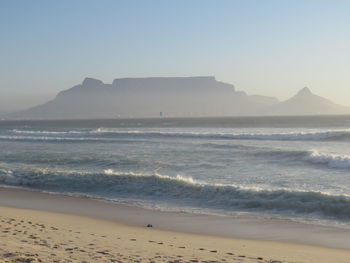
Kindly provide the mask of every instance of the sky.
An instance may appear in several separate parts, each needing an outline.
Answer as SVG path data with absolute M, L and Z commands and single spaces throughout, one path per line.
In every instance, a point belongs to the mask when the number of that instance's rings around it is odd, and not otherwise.
M 35 0 L 0 0 L 0 111 L 10 111 L 25 108 L 52 99 L 60 91 L 81 83 L 85 77 L 93 77 L 110 84 L 114 78 L 128 77 L 173 76 L 215 76 L 217 80 L 234 84 L 237 90 L 242 90 L 250 94 L 273 96 L 283 100 L 292 96 L 300 89 L 307 86 L 315 93 L 341 104 L 350 106 L 350 1 L 296 0 L 172 0 L 138 0 L 63 0 L 57 1 Z

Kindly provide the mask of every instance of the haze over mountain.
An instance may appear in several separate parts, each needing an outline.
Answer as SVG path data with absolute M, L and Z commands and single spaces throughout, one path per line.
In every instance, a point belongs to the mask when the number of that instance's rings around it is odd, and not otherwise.
M 336 104 L 329 100 L 320 96 L 313 94 L 309 88 L 305 87 L 299 91 L 296 95 L 289 99 L 273 106 L 267 113 L 271 114 L 275 113 L 279 115 L 316 115 L 339 114 L 350 114 L 350 108 Z
M 286 101 L 280 102 L 274 97 L 255 95 L 248 96 L 244 91 L 236 91 L 234 85 L 218 81 L 211 76 L 197 77 L 127 78 L 115 79 L 112 84 L 105 84 L 99 80 L 91 78 L 87 78 L 80 84 L 61 92 L 52 100 L 46 103 L 32 108 L 7 115 L 6 118 L 23 119 L 67 119 L 90 118 L 105 118 L 156 117 L 162 115 L 172 117 L 210 116 L 266 115 L 303 115 L 326 114 L 343 114 L 350 113 L 350 109 L 336 104 L 326 99 L 313 94 L 308 88 L 302 89 L 297 95 Z

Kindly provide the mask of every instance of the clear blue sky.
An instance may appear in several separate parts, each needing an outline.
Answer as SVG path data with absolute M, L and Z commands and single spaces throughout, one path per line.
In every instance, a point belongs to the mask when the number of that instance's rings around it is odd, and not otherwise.
M 350 105 L 350 1 L 294 0 L 253 0 L 229 1 L 179 0 L 140 1 L 126 0 L 59 0 L 55 1 L 39 0 L 0 0 L 0 109 L 21 107 L 43 101 L 54 96 L 59 90 L 66 89 L 81 82 L 85 76 L 98 78 L 107 83 L 119 77 L 215 75 L 217 79 L 234 84 L 238 90 L 243 90 L 250 94 L 272 95 L 284 100 L 305 86 L 310 87 L 313 92 L 343 104 Z

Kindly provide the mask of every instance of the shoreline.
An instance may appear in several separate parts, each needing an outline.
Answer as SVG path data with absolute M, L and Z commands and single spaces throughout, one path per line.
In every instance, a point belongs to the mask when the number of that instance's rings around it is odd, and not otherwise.
M 175 263 L 207 262 L 258 263 L 327 263 L 332 262 L 347 263 L 350 256 L 350 251 L 345 250 L 267 241 L 261 241 L 227 238 L 159 230 L 151 228 L 131 226 L 110 221 L 74 215 L 35 210 L 12 208 L 0 206 L 0 223 L 1 227 L 0 252 L 0 262 L 116 262 L 120 263 L 129 262 L 149 262 L 156 263 L 160 262 Z
M 49 194 L 28 190 L 4 188 L 0 188 L 0 262 L 153 262 L 181 263 L 202 262 L 263 263 L 349 263 L 350 250 L 303 244 L 279 239 L 276 234 L 282 229 L 273 230 L 272 226 L 276 226 L 277 222 L 267 222 L 258 226 L 270 232 L 270 236 L 265 235 L 260 237 L 254 232 L 259 228 L 250 229 L 250 238 L 233 237 L 228 227 L 239 226 L 244 228 L 239 231 L 246 231 L 253 226 L 252 222 L 231 222 L 224 218 L 220 218 L 213 216 L 191 215 L 171 212 L 161 212 L 120 205 L 115 205 L 85 198 Z M 153 227 L 145 227 L 149 223 L 154 223 Z M 224 229 L 226 234 L 219 235 Z M 299 228 L 294 225 L 294 230 Z M 289 231 L 293 228 L 289 225 Z M 309 228 L 303 227 L 303 231 Z M 279 236 L 284 235 L 280 231 Z M 330 239 L 332 234 L 328 233 Z
M 255 218 L 251 216 L 239 216 L 235 217 L 184 213 L 178 212 L 166 212 L 119 204 L 115 204 L 85 197 L 78 197 L 59 194 L 44 193 L 39 191 L 14 188 L 0 187 L 0 206 L 21 209 L 25 209 L 86 217 L 98 220 L 103 220 L 125 225 L 131 227 L 144 227 L 148 224 L 152 224 L 154 229 L 158 230 L 209 236 L 223 238 L 232 238 L 236 239 L 266 241 L 289 243 L 339 249 L 350 250 L 350 230 L 329 226 L 324 226 L 302 223 L 280 219 L 267 219 Z

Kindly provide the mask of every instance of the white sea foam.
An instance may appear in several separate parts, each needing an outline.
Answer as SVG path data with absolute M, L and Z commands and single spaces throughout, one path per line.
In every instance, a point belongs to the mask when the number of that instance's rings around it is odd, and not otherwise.
M 37 130 L 22 130 L 14 129 L 10 132 L 17 134 L 21 134 L 44 135 L 61 135 L 78 134 L 83 134 L 87 132 L 79 131 L 73 131 L 75 130 L 69 131 L 55 131 Z
M 10 131 L 10 134 L 0 136 L 0 139 L 17 140 L 21 139 L 36 140 L 39 138 L 43 140 L 63 140 L 67 137 L 67 140 L 76 139 L 87 140 L 96 139 L 98 138 L 90 138 L 91 135 L 115 134 L 117 136 L 125 136 L 170 137 L 197 138 L 220 139 L 245 140 L 275 140 L 298 141 L 337 140 L 350 140 L 350 130 L 332 130 L 309 132 L 297 132 L 275 133 L 250 133 L 252 132 L 242 133 L 223 131 L 214 132 L 212 131 L 172 131 L 161 129 L 156 130 L 146 129 L 136 130 L 113 128 L 102 128 L 86 131 L 73 130 L 69 131 L 22 130 L 14 129 Z
M 62 137 L 42 136 L 26 136 L 6 135 L 0 135 L 0 140 L 17 141 L 15 140 L 22 141 L 26 141 L 24 140 L 31 141 L 109 141 L 112 139 L 104 138 L 82 137 Z
M 344 155 L 328 153 L 322 153 L 316 150 L 313 150 L 304 157 L 303 160 L 311 162 L 317 164 L 325 164 L 332 168 L 350 168 L 350 155 Z
M 348 137 L 350 140 L 350 130 L 333 130 L 314 132 L 298 132 L 276 133 L 250 133 L 208 132 L 196 132 L 178 131 L 178 132 L 159 130 L 127 130 L 112 128 L 99 128 L 90 132 L 95 133 L 111 133 L 121 135 L 131 135 L 140 136 L 144 135 L 149 136 L 156 136 L 179 137 L 196 137 L 201 138 L 224 139 L 249 140 L 315 140 L 323 140 L 340 139 Z
M 124 176 L 135 177 L 152 178 L 152 177 L 157 179 L 173 181 L 184 182 L 189 184 L 198 185 L 204 185 L 204 183 L 200 183 L 200 182 L 195 180 L 191 177 L 188 177 L 180 175 L 176 175 L 175 177 L 171 177 L 166 175 L 162 175 L 158 173 L 154 173 L 148 174 L 143 173 L 125 172 L 117 172 L 112 169 L 107 169 L 103 172 L 107 175 Z

